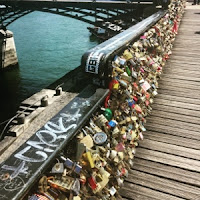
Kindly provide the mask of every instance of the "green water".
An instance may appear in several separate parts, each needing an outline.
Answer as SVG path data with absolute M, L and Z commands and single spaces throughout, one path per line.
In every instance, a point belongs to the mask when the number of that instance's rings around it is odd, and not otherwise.
M 53 14 L 40 12 L 33 12 L 17 20 L 7 27 L 10 30 L 14 33 L 15 42 L 19 61 L 19 67 L 2 73 L 0 73 L 0 85 L 2 94 L 0 100 L 0 123 L 14 115 L 21 101 L 44 88 L 71 70 L 79 66 L 80 65 L 81 57 L 87 50 L 97 45 L 98 41 L 92 40 L 89 32 L 87 28 L 89 24 L 70 18 Z

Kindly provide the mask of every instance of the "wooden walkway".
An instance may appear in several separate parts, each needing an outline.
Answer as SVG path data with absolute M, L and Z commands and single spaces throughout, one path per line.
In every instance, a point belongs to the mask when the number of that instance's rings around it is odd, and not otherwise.
M 159 84 L 159 94 L 154 102 L 152 114 L 147 119 L 146 127 L 148 131 L 144 135 L 144 140 L 140 142 L 140 147 L 138 147 L 134 161 L 134 166 L 129 175 L 121 192 L 123 199 L 146 200 L 200 200 L 200 6 L 187 6 L 174 46 L 172 55 L 166 66 Z

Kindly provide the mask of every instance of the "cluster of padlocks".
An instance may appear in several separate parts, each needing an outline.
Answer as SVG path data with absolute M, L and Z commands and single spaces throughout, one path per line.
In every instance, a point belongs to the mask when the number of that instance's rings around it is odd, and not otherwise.
M 146 130 L 144 126 L 146 121 L 146 117 L 152 110 L 151 105 L 156 94 L 157 96 L 158 80 L 162 72 L 162 69 L 170 55 L 174 40 L 178 30 L 179 23 L 184 11 L 184 1 L 178 0 L 172 0 L 169 6 L 168 13 L 153 26 L 141 36 L 139 40 L 130 45 L 123 51 L 121 55 L 116 55 L 112 63 L 113 68 L 112 79 L 109 85 L 110 92 L 105 100 L 105 104 L 89 119 L 87 123 L 74 140 L 76 146 L 74 154 L 70 155 L 64 153 L 58 156 L 56 161 L 52 167 L 50 172 L 48 172 L 40 179 L 36 193 L 29 196 L 29 200 L 36 199 L 51 200 L 58 199 L 62 200 L 99 199 L 103 200 L 120 198 L 119 190 L 128 174 L 129 169 L 133 166 L 133 159 L 138 145 L 138 141 L 143 139 L 143 132 Z

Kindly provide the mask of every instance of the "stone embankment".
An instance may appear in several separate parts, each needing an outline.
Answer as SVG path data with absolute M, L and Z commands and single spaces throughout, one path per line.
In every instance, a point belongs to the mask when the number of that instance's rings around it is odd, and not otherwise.
M 16 50 L 14 39 L 13 33 L 11 31 L 3 29 L 0 29 L 0 69 L 4 69 L 8 67 L 15 66 L 19 65 L 18 64 L 18 60 Z

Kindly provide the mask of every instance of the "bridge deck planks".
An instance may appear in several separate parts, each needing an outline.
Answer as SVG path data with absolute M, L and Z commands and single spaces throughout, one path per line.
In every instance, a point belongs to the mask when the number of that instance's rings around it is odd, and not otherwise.
M 124 187 L 119 191 L 124 200 L 161 200 L 181 200 L 185 199 L 192 200 L 200 200 L 200 108 L 200 54 L 199 50 L 200 46 L 200 34 L 196 34 L 200 31 L 200 6 L 187 6 L 174 46 L 174 51 L 163 71 L 159 86 L 159 95 L 156 97 L 152 106 L 153 110 L 147 119 L 146 129 L 148 130 L 144 133 L 144 140 L 140 142 L 139 146 L 137 149 L 134 161 L 134 165 L 130 171 L 129 175 L 125 182 Z

